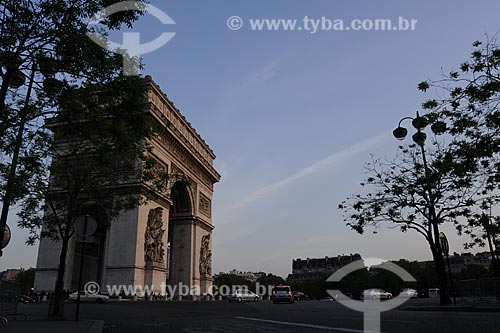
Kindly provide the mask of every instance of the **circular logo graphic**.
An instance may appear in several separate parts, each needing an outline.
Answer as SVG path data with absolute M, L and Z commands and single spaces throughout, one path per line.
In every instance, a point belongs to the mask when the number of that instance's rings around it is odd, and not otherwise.
M 237 16 L 230 16 L 227 21 L 227 25 L 229 29 L 234 31 L 239 30 L 243 27 L 243 20 L 241 17 Z
M 2 240 L 1 244 L 0 249 L 4 249 L 9 243 L 11 239 L 11 231 L 8 225 L 5 225 L 4 234 L 3 240 Z

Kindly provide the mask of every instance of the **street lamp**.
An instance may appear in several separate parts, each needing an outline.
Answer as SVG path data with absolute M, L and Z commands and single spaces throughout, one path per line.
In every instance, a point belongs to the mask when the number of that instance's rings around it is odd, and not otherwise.
M 492 266 L 495 276 L 499 276 L 498 265 L 497 267 L 498 262 L 497 261 L 498 259 L 496 255 L 496 250 L 494 249 L 491 232 L 491 226 L 490 222 L 491 216 L 489 216 L 484 213 L 483 213 L 479 221 L 483 227 L 486 233 L 486 238 L 487 238 L 491 256 L 492 258 Z
M 425 189 L 428 205 L 428 218 L 429 222 L 432 227 L 432 233 L 435 241 L 434 244 L 438 253 L 437 260 L 438 275 L 444 274 L 442 281 L 444 289 L 448 289 L 447 288 L 446 275 L 446 270 L 443 255 L 444 251 L 439 241 L 440 237 L 439 226 L 439 221 L 436 213 L 435 200 L 435 195 L 432 184 L 430 182 L 430 170 L 428 166 L 427 159 L 424 147 L 427 138 L 427 134 L 423 131 L 429 123 L 429 118 L 420 116 L 418 110 L 416 113 L 416 117 L 405 117 L 400 120 L 397 127 L 393 132 L 394 137 L 400 141 L 405 139 L 408 134 L 408 129 L 401 126 L 402 122 L 406 120 L 411 120 L 412 125 L 417 131 L 412 135 L 412 139 L 420 148 L 424 167 Z M 434 121 L 431 127 L 431 131 L 435 134 L 441 134 L 447 131 L 446 124 L 441 121 Z M 452 278 L 450 269 L 450 276 L 452 292 L 454 294 Z M 444 294 L 445 290 L 441 293 Z
M 1 205 L 0 222 L 0 243 L 5 242 L 5 228 L 10 207 L 13 200 L 13 193 L 15 190 L 15 180 L 16 172 L 19 162 L 19 158 L 20 151 L 24 138 L 23 136 L 28 122 L 29 115 L 28 113 L 32 92 L 35 88 L 35 77 L 38 71 L 42 72 L 45 78 L 43 85 L 44 90 L 47 95 L 52 97 L 61 92 L 64 83 L 54 77 L 57 73 L 57 60 L 54 59 L 47 55 L 31 55 L 22 57 L 18 54 L 12 51 L 0 52 L 0 67 L 5 68 L 8 86 L 14 89 L 18 89 L 25 84 L 28 78 L 24 105 L 20 111 L 20 119 L 15 140 L 15 144 L 11 159 L 3 201 Z M 21 69 L 24 63 L 31 64 L 31 72 L 29 76 L 25 75 Z M 2 99 L 5 95 L 0 98 L 0 114 L 5 103 Z M 0 258 L 2 255 L 2 249 L 0 249 Z
M 429 123 L 428 119 L 419 115 L 418 110 L 415 118 L 411 117 L 405 117 L 401 119 L 397 128 L 393 132 L 394 137 L 400 141 L 405 139 L 408 133 L 408 129 L 400 125 L 405 120 L 412 120 L 412 125 L 417 131 L 412 137 L 413 141 L 420 146 L 423 146 L 427 138 L 426 133 L 422 131 Z M 441 121 L 436 121 L 431 125 L 431 129 L 434 134 L 441 134 L 445 132 L 447 128 L 445 123 Z

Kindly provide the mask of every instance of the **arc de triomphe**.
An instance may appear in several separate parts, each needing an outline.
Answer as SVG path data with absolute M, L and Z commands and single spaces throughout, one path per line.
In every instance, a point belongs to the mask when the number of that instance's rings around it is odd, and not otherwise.
M 155 286 L 153 292 L 161 292 L 161 285 L 177 286 L 181 283 L 192 288 L 196 285 L 203 294 L 212 285 L 212 232 L 214 228 L 212 222 L 212 197 L 215 183 L 221 178 L 213 166 L 215 155 L 208 145 L 151 78 L 147 76 L 151 115 L 164 124 L 162 134 L 152 141 L 153 149 L 152 154 L 172 176 L 170 198 L 158 198 L 125 213 L 111 223 L 98 229 L 93 241 L 86 245 L 83 278 L 83 282 L 94 281 L 102 287 L 113 285 Z M 54 289 L 61 244 L 43 238 L 40 243 L 35 279 L 35 288 L 39 291 L 49 291 Z M 70 241 L 66 262 L 67 266 L 64 286 L 64 290 L 75 290 L 77 286 L 81 253 L 80 248 L 74 237 Z

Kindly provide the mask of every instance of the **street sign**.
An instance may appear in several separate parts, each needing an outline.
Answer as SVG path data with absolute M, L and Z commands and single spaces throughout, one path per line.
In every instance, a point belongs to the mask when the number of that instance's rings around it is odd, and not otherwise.
M 4 234 L 3 240 L 2 240 L 1 244 L 0 249 L 4 249 L 9 243 L 11 239 L 11 231 L 8 225 L 5 225 Z
M 86 238 L 93 235 L 96 232 L 97 228 L 97 223 L 95 219 L 90 216 L 86 215 L 88 216 L 82 216 L 78 217 L 74 225 L 74 229 L 76 234 L 79 238 Z
M 448 256 L 449 254 L 449 244 L 446 235 L 442 232 L 440 232 L 439 237 L 439 239 L 440 245 L 444 255 Z

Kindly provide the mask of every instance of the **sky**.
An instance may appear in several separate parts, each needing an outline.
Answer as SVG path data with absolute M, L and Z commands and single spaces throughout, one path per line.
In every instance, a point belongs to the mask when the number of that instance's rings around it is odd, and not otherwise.
M 213 203 L 213 272 L 217 273 L 234 269 L 248 271 L 265 271 L 285 276 L 291 272 L 292 259 L 358 253 L 365 257 L 389 259 L 431 260 L 431 253 L 424 239 L 419 235 L 382 227 L 376 235 L 370 231 L 360 236 L 347 227 L 337 205 L 350 194 L 360 192 L 359 184 L 365 176 L 364 163 L 370 160 L 370 155 L 393 158 L 399 144 L 390 134 L 402 117 L 414 115 L 427 96 L 417 90 L 417 83 L 428 78 L 439 79 L 441 74 L 457 68 L 469 57 L 474 40 L 484 40 L 486 34 L 493 35 L 500 29 L 498 0 L 464 1 L 316 0 L 312 1 L 274 0 L 231 1 L 227 0 L 182 1 L 152 0 L 151 4 L 167 14 L 176 24 L 164 25 L 152 15 L 145 15 L 131 31 L 140 32 L 142 43 L 152 41 L 164 32 L 175 32 L 175 36 L 164 46 L 142 57 L 146 66 L 142 74 L 150 74 L 216 153 L 215 166 L 223 178 L 215 187 Z M 355 19 L 416 19 L 415 31 L 309 31 L 305 29 L 292 31 L 253 31 L 249 19 L 302 19 L 306 16 L 311 19 L 340 19 L 348 23 Z M 23 245 L 27 233 L 13 228 L 13 238 L 0 263 L 0 269 L 35 266 L 37 248 Z M 464 240 L 454 236 L 453 230 L 445 228 L 452 251 L 463 252 Z M 231 16 L 240 16 L 244 25 L 238 30 L 229 29 L 227 22 Z M 16 216 L 10 213 L 9 225 L 15 226 Z M 121 35 L 111 35 L 119 43 Z

